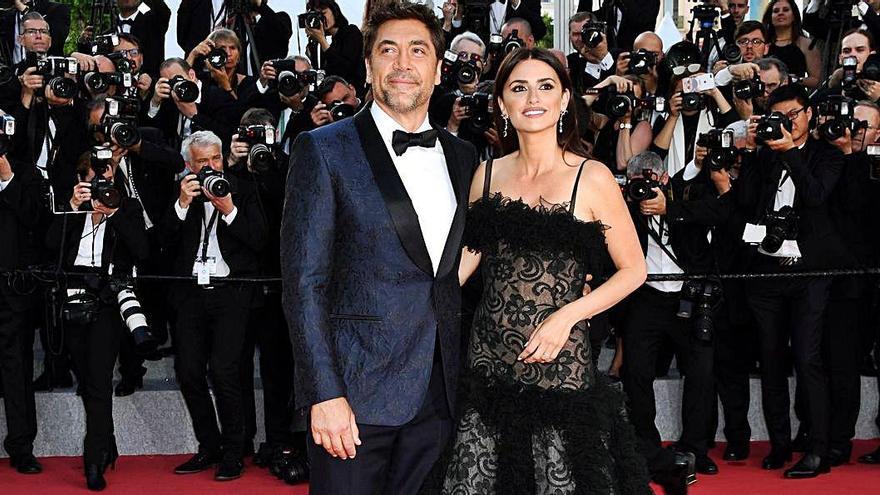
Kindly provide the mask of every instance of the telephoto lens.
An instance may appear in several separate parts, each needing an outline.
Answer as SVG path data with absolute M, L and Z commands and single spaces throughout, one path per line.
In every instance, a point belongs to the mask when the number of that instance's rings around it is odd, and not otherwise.
M 174 93 L 181 102 L 188 103 L 193 103 L 199 98 L 199 89 L 197 84 L 187 79 L 180 75 L 177 75 L 169 80 L 168 83 Z
M 73 98 L 76 94 L 76 88 L 77 90 L 76 82 L 72 79 L 64 77 L 55 77 L 49 81 L 48 85 L 57 97 L 66 99 Z
M 120 314 L 132 336 L 135 344 L 135 350 L 140 355 L 148 355 L 156 351 L 158 344 L 148 324 L 147 320 L 140 303 L 132 287 L 127 287 L 119 291 L 117 298 L 120 310 Z
M 225 197 L 230 193 L 231 189 L 230 185 L 227 179 L 224 178 L 222 172 L 218 172 L 207 166 L 204 166 L 197 175 L 197 179 L 202 187 L 214 197 Z
M 117 208 L 121 205 L 122 199 L 122 195 L 119 189 L 115 187 L 112 181 L 100 175 L 96 175 L 90 184 L 91 196 L 97 201 L 107 207 L 113 209 Z

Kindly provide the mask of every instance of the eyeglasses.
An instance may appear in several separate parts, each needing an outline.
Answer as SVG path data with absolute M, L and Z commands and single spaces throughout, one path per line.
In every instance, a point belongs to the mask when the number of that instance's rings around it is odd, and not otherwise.
M 785 115 L 788 119 L 793 121 L 797 118 L 799 114 L 805 111 L 809 107 L 805 106 L 799 109 L 790 111 L 785 114 Z
M 736 41 L 736 44 L 744 48 L 751 44 L 752 46 L 758 47 L 767 43 L 762 39 L 754 38 L 756 39 L 741 39 Z
M 28 28 L 23 31 L 24 36 L 36 36 L 38 33 L 42 36 L 50 36 L 50 32 L 49 29 L 43 28 L 39 29 L 35 28 Z
M 701 68 L 701 66 L 698 62 L 693 64 L 690 64 L 686 66 L 677 66 L 672 68 L 672 73 L 676 76 L 680 76 L 687 72 L 691 74 L 698 72 Z
M 136 57 L 140 55 L 140 51 L 137 47 L 132 49 L 124 49 L 119 51 L 123 56 L 127 58 Z

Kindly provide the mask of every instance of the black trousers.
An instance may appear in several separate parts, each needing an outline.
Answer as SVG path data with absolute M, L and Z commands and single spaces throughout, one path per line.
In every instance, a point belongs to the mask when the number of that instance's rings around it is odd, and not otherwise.
M 37 429 L 33 385 L 33 327 L 29 326 L 29 311 L 15 311 L 9 305 L 4 295 L 0 294 L 0 377 L 2 383 L 7 429 L 7 434 L 4 440 L 4 447 L 8 455 L 14 457 L 32 453 Z
M 724 433 L 728 443 L 741 446 L 750 443 L 751 429 L 748 420 L 750 397 L 749 374 L 757 357 L 754 351 L 757 336 L 754 330 L 754 320 L 745 316 L 751 314 L 746 304 L 742 285 L 733 283 L 724 283 L 725 301 L 715 317 L 715 382 L 717 394 L 722 406 L 725 424 Z
M 678 446 L 701 456 L 707 452 L 710 438 L 709 431 L 712 418 L 712 410 L 716 407 L 713 384 L 713 346 L 696 340 L 691 322 L 676 316 L 681 293 L 665 293 L 645 285 L 632 295 L 624 321 L 624 336 L 623 383 L 631 407 L 630 418 L 640 441 L 640 448 L 653 475 L 671 468 L 674 458 L 673 453 L 661 447 L 661 437 L 655 424 L 656 408 L 653 385 L 657 360 L 665 339 L 672 340 L 679 360 L 679 367 L 684 376 L 684 386 L 682 408 L 682 432 Z
M 113 389 L 112 385 L 114 368 L 121 340 L 126 330 L 119 314 L 117 307 L 106 304 L 101 304 L 92 323 L 82 325 L 65 322 L 65 342 L 73 363 L 73 369 L 82 390 L 81 398 L 84 406 L 86 421 L 86 432 L 84 440 L 84 460 L 86 464 L 100 464 L 103 460 L 103 456 L 115 441 L 112 411 Z
M 256 412 L 254 396 L 254 359 L 255 346 L 259 347 L 259 363 L 264 402 L 264 418 L 267 444 L 288 445 L 294 440 L 291 432 L 293 412 L 293 352 L 279 294 L 271 293 L 266 296 L 266 304 L 251 311 L 241 364 L 242 389 L 245 421 L 245 441 L 252 441 L 256 433 Z M 297 445 L 298 449 L 305 445 Z
M 764 414 L 772 448 L 789 449 L 791 442 L 790 403 L 788 380 L 788 345 L 789 339 L 797 378 L 803 388 L 806 412 L 812 430 L 810 452 L 822 456 L 827 455 L 829 439 L 829 399 L 827 377 L 824 370 L 821 349 L 823 329 L 823 320 L 828 300 L 831 279 L 796 278 L 760 280 L 749 284 L 748 302 L 754 313 L 758 325 L 761 354 L 762 396 Z
M 244 430 L 243 423 L 240 365 L 249 312 L 250 289 L 236 286 L 220 286 L 209 290 L 190 285 L 184 291 L 177 310 L 175 370 L 180 389 L 189 412 L 200 451 L 218 453 L 222 450 L 241 457 Z M 209 372 L 217 404 L 216 412 L 208 387 L 207 377 Z M 219 412 L 220 426 L 216 423 Z
M 416 494 L 451 437 L 453 426 L 446 400 L 442 368 L 440 360 L 436 356 L 427 393 L 420 410 L 412 420 L 404 425 L 395 427 L 358 424 L 362 445 L 357 447 L 356 458 L 345 460 L 332 457 L 308 435 L 308 451 L 311 464 L 310 491 L 311 495 L 357 495 L 388 494 L 403 495 Z

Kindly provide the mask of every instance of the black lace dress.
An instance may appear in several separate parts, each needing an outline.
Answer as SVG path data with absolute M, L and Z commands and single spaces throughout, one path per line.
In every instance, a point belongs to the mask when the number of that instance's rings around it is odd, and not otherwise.
M 482 253 L 483 292 L 474 320 L 466 368 L 462 383 L 462 406 L 451 451 L 447 456 L 442 492 L 449 494 L 651 494 L 643 458 L 635 451 L 635 433 L 626 418 L 623 394 L 599 380 L 591 360 L 587 321 L 577 324 L 556 360 L 548 364 L 526 364 L 516 360 L 535 328 L 562 306 L 581 297 L 587 273 L 597 277 L 612 270 L 601 222 L 580 222 L 573 215 L 575 192 L 568 204 L 531 206 L 496 194 L 488 195 L 492 162 L 487 163 L 485 193 L 469 209 L 464 239 L 468 248 Z

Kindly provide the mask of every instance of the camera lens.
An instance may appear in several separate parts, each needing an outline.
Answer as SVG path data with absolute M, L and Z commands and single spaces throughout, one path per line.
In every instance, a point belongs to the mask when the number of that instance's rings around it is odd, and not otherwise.
M 299 93 L 302 91 L 303 87 L 295 73 L 288 71 L 283 71 L 278 76 L 277 80 L 279 93 L 285 96 L 290 97 Z
M 199 88 L 194 82 L 181 78 L 174 82 L 173 81 L 172 89 L 181 102 L 190 103 L 194 102 L 198 99 L 199 93 Z
M 269 148 L 265 144 L 259 143 L 250 148 L 248 158 L 249 162 L 254 170 L 263 172 L 267 170 L 273 159 L 273 156 Z
M 460 67 L 458 74 L 458 79 L 459 83 L 464 84 L 469 84 L 473 82 L 477 79 L 477 74 L 475 69 L 471 65 L 465 64 Z
M 725 45 L 721 52 L 722 58 L 730 65 L 737 64 L 742 62 L 742 53 L 740 48 L 734 43 L 730 43 Z
M 49 86 L 57 97 L 66 99 L 75 97 L 76 92 L 76 84 L 74 80 L 63 77 L 56 77 L 49 82 Z
M 627 195 L 634 201 L 639 202 L 648 199 L 656 198 L 657 194 L 652 188 L 648 181 L 642 178 L 635 178 L 630 181 L 626 188 Z
M 220 69 L 224 67 L 227 61 L 227 55 L 224 49 L 218 48 L 214 48 L 208 53 L 207 60 L 210 65 L 216 69 Z
M 334 121 L 338 121 L 353 115 L 355 110 L 353 106 L 344 103 L 340 101 L 335 101 L 330 105 L 329 110 L 332 116 Z
M 203 181 L 202 185 L 212 196 L 219 197 L 224 197 L 228 195 L 230 191 L 230 184 L 226 179 L 218 175 L 210 175 Z
M 847 126 L 845 122 L 839 119 L 831 119 L 820 125 L 818 130 L 821 136 L 828 141 L 834 141 L 844 136 L 847 128 Z
M 702 110 L 703 106 L 703 99 L 699 93 L 686 93 L 682 95 L 682 105 L 681 109 L 684 111 L 693 111 Z
M 120 146 L 125 147 L 130 147 L 137 143 L 140 139 L 139 133 L 136 127 L 128 123 L 122 122 L 116 122 L 112 124 L 110 131 L 110 135 L 115 142 Z
M 100 73 L 96 72 L 91 72 L 84 75 L 84 85 L 92 91 L 97 93 L 101 93 L 106 91 L 109 86 L 106 81 Z
M 608 100 L 608 111 L 611 116 L 618 118 L 625 116 L 629 110 L 633 107 L 633 101 L 628 95 L 615 95 Z

